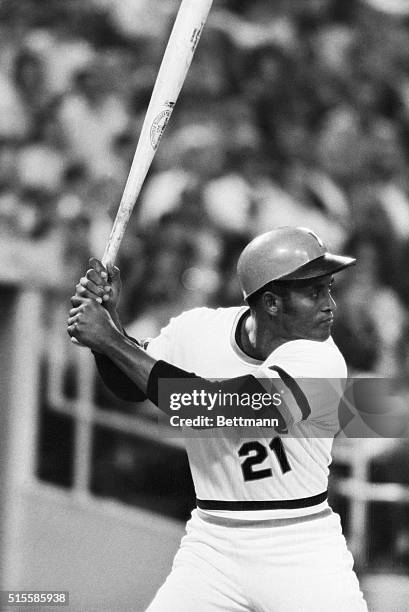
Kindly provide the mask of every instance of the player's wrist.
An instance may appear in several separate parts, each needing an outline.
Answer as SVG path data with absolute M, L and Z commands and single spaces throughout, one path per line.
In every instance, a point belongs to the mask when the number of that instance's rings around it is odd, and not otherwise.
M 106 333 L 100 338 L 99 346 L 97 350 L 101 353 L 108 355 L 112 352 L 119 343 L 124 340 L 125 336 L 123 335 L 122 328 L 118 328 L 115 322 L 111 316 L 111 325 L 107 329 Z

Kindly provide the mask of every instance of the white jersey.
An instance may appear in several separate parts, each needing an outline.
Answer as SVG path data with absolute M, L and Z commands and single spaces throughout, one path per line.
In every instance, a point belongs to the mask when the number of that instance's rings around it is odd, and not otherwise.
M 272 352 L 264 363 L 248 356 L 237 345 L 235 338 L 238 323 L 249 309 L 245 306 L 219 309 L 199 308 L 184 313 L 170 321 L 157 338 L 150 341 L 146 351 L 155 358 L 167 361 L 178 367 L 208 379 L 232 378 L 250 374 L 258 378 L 269 392 L 283 388 L 285 400 L 278 408 L 287 426 L 285 433 L 272 428 L 258 429 L 256 437 L 244 438 L 240 429 L 224 434 L 222 429 L 204 432 L 189 429 L 185 440 L 197 498 L 211 503 L 203 506 L 208 512 L 240 518 L 271 518 L 292 517 L 317 512 L 326 507 L 326 492 L 333 436 L 337 429 L 337 411 L 342 381 L 346 376 L 345 360 L 331 338 L 323 342 L 300 340 L 287 342 Z M 327 379 L 332 393 L 322 393 L 309 379 Z M 318 502 L 309 504 L 315 497 Z M 294 386 L 294 377 L 299 384 Z

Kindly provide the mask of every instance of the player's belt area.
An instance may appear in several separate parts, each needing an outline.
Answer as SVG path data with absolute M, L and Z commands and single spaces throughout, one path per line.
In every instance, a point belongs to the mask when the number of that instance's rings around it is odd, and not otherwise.
M 255 520 L 239 519 L 228 517 L 221 517 L 205 513 L 199 509 L 197 511 L 201 520 L 211 524 L 226 527 L 264 528 L 277 527 L 283 527 L 316 520 L 322 518 L 332 515 L 332 510 L 328 507 L 321 511 L 313 514 L 298 517 L 275 519 L 261 519 Z
M 297 499 L 285 500 L 236 501 L 214 500 L 205 500 L 197 499 L 197 508 L 204 510 L 218 510 L 241 511 L 294 509 L 305 508 L 320 504 L 326 500 L 328 495 L 328 490 L 321 493 L 310 497 Z

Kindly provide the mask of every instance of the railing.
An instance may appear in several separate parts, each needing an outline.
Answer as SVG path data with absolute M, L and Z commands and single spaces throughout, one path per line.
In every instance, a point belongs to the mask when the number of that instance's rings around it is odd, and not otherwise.
M 41 358 L 47 374 L 43 387 L 45 392 L 42 400 L 48 411 L 67 417 L 74 422 L 74 442 L 72 448 L 72 495 L 82 498 L 93 495 L 97 489 L 99 495 L 117 498 L 116 485 L 104 489 L 105 485 L 95 487 L 95 475 L 98 471 L 95 456 L 95 448 L 100 448 L 98 434 L 107 433 L 117 446 L 116 454 L 120 456 L 120 439 L 126 439 L 133 449 L 136 457 L 143 440 L 150 442 L 144 462 L 151 456 L 152 461 L 147 470 L 150 474 L 150 482 L 159 480 L 161 473 L 155 477 L 154 466 L 157 457 L 169 457 L 167 468 L 175 479 L 184 483 L 177 502 L 173 499 L 177 492 L 160 493 L 159 486 L 145 495 L 142 483 L 136 486 L 137 491 L 130 490 L 120 496 L 120 500 L 129 499 L 140 499 L 149 505 L 143 498 L 150 496 L 152 509 L 174 518 L 186 519 L 193 499 L 191 479 L 185 458 L 183 439 L 176 437 L 172 427 L 157 422 L 156 409 L 148 402 L 135 406 L 127 405 L 126 410 L 112 398 L 112 405 L 98 405 L 95 390 L 98 378 L 93 358 L 89 350 L 71 343 L 66 331 L 69 301 L 56 294 L 49 294 L 42 300 L 46 315 L 43 319 L 43 325 Z M 67 371 L 70 377 L 72 390 L 67 393 Z M 108 465 L 114 475 L 117 465 Z M 135 463 L 135 474 L 140 466 Z M 111 475 L 111 483 L 116 477 Z M 186 502 L 181 498 L 186 494 Z
M 350 469 L 350 475 L 346 478 L 337 478 L 332 481 L 333 491 L 346 499 L 349 503 L 349 523 L 348 544 L 354 556 L 356 565 L 361 568 L 368 568 L 368 542 L 372 534 L 368 533 L 368 512 L 370 504 L 378 502 L 394 505 L 398 504 L 409 505 L 409 486 L 395 483 L 382 483 L 370 482 L 369 468 L 373 461 L 395 445 L 396 440 L 390 439 L 342 439 L 335 442 L 333 450 L 333 465 L 344 465 Z

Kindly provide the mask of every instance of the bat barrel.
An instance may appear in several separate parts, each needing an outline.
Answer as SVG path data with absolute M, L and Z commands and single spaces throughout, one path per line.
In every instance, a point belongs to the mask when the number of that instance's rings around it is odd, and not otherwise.
M 114 263 L 130 217 L 161 139 L 166 128 L 184 82 L 205 23 L 212 4 L 213 0 L 183 0 L 177 15 L 163 58 L 157 77 L 146 114 L 125 188 L 102 260 L 103 265 Z

